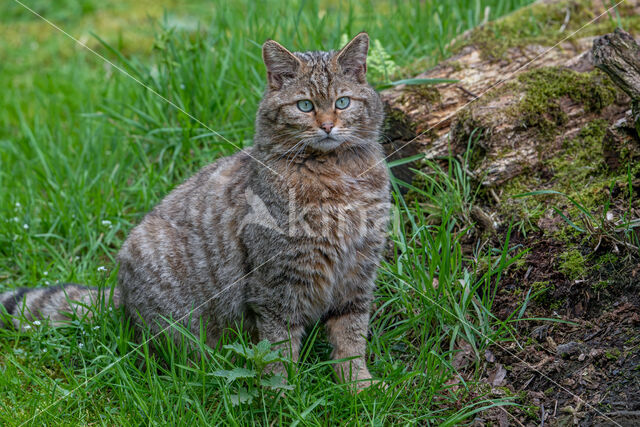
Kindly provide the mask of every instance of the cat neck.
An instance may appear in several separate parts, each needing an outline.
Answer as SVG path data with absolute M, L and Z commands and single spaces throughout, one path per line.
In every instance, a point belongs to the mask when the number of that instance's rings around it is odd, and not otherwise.
M 308 150 L 292 159 L 265 149 L 263 145 L 255 145 L 250 153 L 254 158 L 252 180 L 262 188 L 269 188 L 269 191 L 285 195 L 292 190 L 306 194 L 311 198 L 341 199 L 351 197 L 366 197 L 370 194 L 388 191 L 388 174 L 381 145 L 373 142 L 371 147 L 344 146 L 328 152 Z
M 355 177 L 364 174 L 367 170 L 384 165 L 384 157 L 382 147 L 379 143 L 373 141 L 365 145 L 358 145 L 347 142 L 336 148 L 328 151 L 322 151 L 308 147 L 298 153 L 283 153 L 282 150 L 272 149 L 275 145 L 260 143 L 254 146 L 253 153 L 257 159 L 277 173 L 284 175 L 289 174 L 291 170 L 310 169 L 320 174 L 327 173 L 333 175 L 338 174 Z

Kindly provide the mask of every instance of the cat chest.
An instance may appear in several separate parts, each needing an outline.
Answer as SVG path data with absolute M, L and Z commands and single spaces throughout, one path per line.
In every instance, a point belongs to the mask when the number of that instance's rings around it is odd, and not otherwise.
M 329 244 L 344 251 L 362 245 L 365 238 L 373 232 L 377 232 L 386 225 L 388 210 L 387 203 L 381 203 L 379 199 L 354 197 L 354 198 L 338 201 L 326 201 L 318 203 L 299 204 L 290 204 L 286 221 L 289 236 L 293 238 L 305 238 Z
M 297 253 L 296 262 L 304 270 L 306 277 L 304 289 L 309 293 L 308 298 L 317 302 L 319 311 L 325 310 L 330 306 L 353 297 L 353 286 L 360 287 L 372 264 L 378 264 L 379 249 L 385 238 L 387 222 L 387 211 L 383 205 L 369 211 L 365 208 L 348 210 L 340 208 L 322 211 L 308 210 L 308 214 L 297 223 L 293 224 L 291 238 L 291 248 Z
M 363 243 L 371 240 L 371 245 L 367 246 L 344 243 L 332 244 L 325 240 L 315 240 L 299 246 L 306 249 L 297 253 L 295 270 L 301 273 L 290 284 L 294 292 L 296 311 L 308 322 L 315 322 L 336 308 L 347 305 L 352 301 L 361 299 L 360 296 L 371 283 L 367 283 L 367 270 L 371 260 L 375 258 L 374 242 L 379 240 L 365 237 L 358 241 Z

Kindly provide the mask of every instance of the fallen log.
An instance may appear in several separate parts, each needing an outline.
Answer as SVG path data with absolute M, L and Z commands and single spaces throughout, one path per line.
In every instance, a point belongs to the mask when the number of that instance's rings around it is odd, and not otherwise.
M 506 48 L 499 58 L 485 54 L 487 40 L 477 43 L 475 33 L 486 31 L 481 27 L 462 37 L 457 54 L 415 77 L 430 79 L 440 78 L 457 79 L 459 83 L 430 86 L 400 86 L 385 90 L 381 94 L 388 107 L 389 114 L 386 150 L 397 158 L 420 153 L 431 159 L 465 152 L 472 131 L 483 131 L 473 147 L 479 154 L 477 162 L 470 166 L 476 175 L 483 176 L 482 185 L 496 188 L 523 174 L 544 168 L 544 163 L 561 151 L 565 142 L 576 137 L 585 126 L 598 118 L 612 124 L 622 119 L 630 108 L 631 99 L 605 74 L 594 68 L 590 48 L 595 37 L 572 38 L 548 45 L 530 44 Z M 560 28 L 565 20 L 564 5 L 575 6 L 575 2 L 541 1 L 519 12 L 523 16 L 537 13 L 535 7 L 545 10 L 555 8 L 561 12 L 557 24 Z M 597 16 L 607 9 L 601 1 L 583 2 L 574 15 L 588 9 L 590 16 Z M 627 0 L 625 13 L 637 16 L 640 12 L 640 1 Z M 406 168 L 402 172 L 404 178 L 411 180 Z

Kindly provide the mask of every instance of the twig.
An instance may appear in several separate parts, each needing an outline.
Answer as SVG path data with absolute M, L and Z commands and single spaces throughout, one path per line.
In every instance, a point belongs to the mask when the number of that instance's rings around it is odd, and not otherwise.
M 466 94 L 470 96 L 475 99 L 478 98 L 479 98 L 479 96 L 465 88 L 461 85 L 454 86 Z
M 494 190 L 495 189 L 490 189 L 490 193 L 491 195 L 498 204 L 502 203 L 501 202 L 501 200 Z
M 571 12 L 570 7 L 567 7 L 566 9 L 566 13 L 563 24 L 559 30 L 559 33 L 563 33 L 565 30 L 570 20 Z

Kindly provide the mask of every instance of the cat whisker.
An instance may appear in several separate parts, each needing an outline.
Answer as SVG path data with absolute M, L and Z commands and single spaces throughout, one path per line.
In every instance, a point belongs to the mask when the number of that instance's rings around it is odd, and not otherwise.
M 288 163 L 287 165 L 287 169 L 295 160 L 297 156 L 306 150 L 306 149 L 311 142 L 313 140 L 307 140 L 302 140 L 304 143 L 301 148 L 297 151 L 293 157 Z

